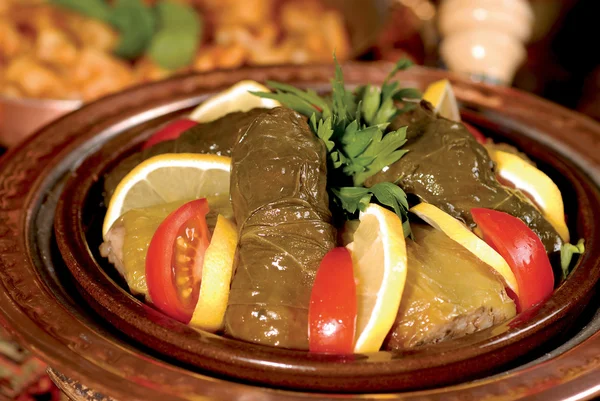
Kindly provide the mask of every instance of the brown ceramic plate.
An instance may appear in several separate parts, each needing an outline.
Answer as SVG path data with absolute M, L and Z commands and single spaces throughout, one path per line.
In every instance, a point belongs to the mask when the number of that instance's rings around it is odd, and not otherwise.
M 150 133 L 153 126 L 175 117 L 181 110 L 168 114 L 161 113 L 157 108 L 148 107 L 145 113 L 154 117 L 146 123 L 108 141 L 96 152 L 84 159 L 68 181 L 58 204 L 56 223 L 56 234 L 59 247 L 85 298 L 96 311 L 125 334 L 164 355 L 216 375 L 282 388 L 357 392 L 402 390 L 438 386 L 484 375 L 493 369 L 522 355 L 559 333 L 582 310 L 600 273 L 597 248 L 592 245 L 571 278 L 557 290 L 552 298 L 537 310 L 529 311 L 527 317 L 519 316 L 504 324 L 463 338 L 428 347 L 401 353 L 380 352 L 370 355 L 335 356 L 314 354 L 255 345 L 207 333 L 200 333 L 165 316 L 137 300 L 116 284 L 109 274 L 111 270 L 96 251 L 101 241 L 98 224 L 104 217 L 101 202 L 102 175 Z M 570 218 L 574 238 L 582 237 L 593 243 L 598 237 L 597 231 L 600 221 L 600 198 L 596 187 L 587 175 L 571 162 L 550 148 L 525 137 L 518 137 L 505 121 L 502 127 L 491 121 L 493 117 L 502 118 L 502 112 L 485 119 L 481 106 L 466 115 L 494 132 L 506 131 L 505 136 L 519 143 L 520 147 L 537 160 L 556 180 L 571 202 L 567 202 L 567 213 Z M 294 74 L 303 74 L 307 69 L 280 70 L 273 75 L 258 77 L 281 80 L 294 85 L 318 89 L 326 87 L 332 71 L 326 68 L 310 76 L 310 80 Z M 364 69 L 348 68 L 347 84 L 380 83 L 383 77 Z M 242 77 L 257 78 L 264 70 L 231 72 L 218 86 L 230 86 Z
M 297 389 L 367 392 L 438 386 L 483 375 L 526 353 L 567 327 L 592 294 L 600 270 L 598 238 L 599 211 L 598 174 L 600 129 L 592 121 L 546 102 L 508 89 L 487 87 L 452 78 L 459 98 L 464 102 L 467 119 L 514 142 L 539 161 L 569 196 L 567 205 L 573 237 L 586 237 L 588 250 L 569 279 L 544 306 L 534 312 L 526 322 L 516 320 L 495 329 L 419 351 L 401 354 L 381 353 L 342 358 L 320 356 L 256 346 L 192 331 L 141 304 L 117 285 L 100 266 L 93 253 L 98 244 L 93 227 L 97 225 L 100 173 L 145 137 L 144 125 L 153 126 L 186 110 L 207 95 L 243 78 L 280 80 L 303 86 L 322 88 L 332 72 L 329 66 L 248 70 L 185 77 L 137 89 L 102 100 L 60 120 L 5 157 L 0 172 L 0 222 L 0 279 L 6 291 L 0 293 L 0 305 L 9 324 L 45 358 L 71 375 L 111 394 L 157 400 L 164 395 L 187 400 L 198 394 L 221 399 L 239 399 L 261 395 L 268 399 L 317 397 L 313 394 L 270 390 L 222 380 L 216 377 Z M 596 322 L 548 359 L 500 376 L 457 386 L 423 392 L 396 394 L 394 398 L 416 399 L 425 395 L 436 398 L 473 392 L 479 396 L 541 394 L 556 384 L 562 386 L 552 396 L 594 391 L 594 375 L 600 365 L 597 355 L 600 345 Z M 345 70 L 348 83 L 381 82 L 390 65 L 351 66 Z M 440 72 L 415 69 L 398 77 L 408 85 L 423 86 L 445 75 Z M 122 337 L 92 312 L 85 310 L 73 290 L 65 264 L 69 267 L 83 296 L 97 311 L 128 337 Z M 61 195 L 56 230 L 63 256 L 52 253 L 51 221 L 57 196 Z M 533 388 L 521 387 L 527 380 L 536 384 Z M 361 398 L 390 398 L 391 394 Z M 64 179 L 69 180 L 63 192 L 61 186 Z

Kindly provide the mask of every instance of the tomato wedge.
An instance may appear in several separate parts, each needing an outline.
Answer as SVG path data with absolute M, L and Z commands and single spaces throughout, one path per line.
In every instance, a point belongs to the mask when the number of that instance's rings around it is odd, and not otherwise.
M 168 124 L 164 127 L 155 133 L 143 144 L 142 149 L 146 149 L 156 144 L 164 141 L 178 138 L 181 134 L 190 128 L 199 124 L 193 120 L 187 119 L 179 119 Z
M 309 351 L 314 352 L 345 354 L 349 354 L 353 352 L 357 312 L 356 287 L 351 256 L 348 250 L 344 247 L 337 247 L 328 252 L 320 263 L 312 289 L 309 307 Z
M 543 244 L 537 235 L 521 220 L 513 216 L 503 212 L 482 208 L 473 208 L 471 212 L 473 219 L 483 234 L 483 239 L 501 255 L 507 262 L 515 275 L 519 289 L 519 296 L 516 301 L 518 313 L 525 311 L 533 306 L 543 302 L 551 295 L 554 287 L 554 277 L 552 267 Z
M 463 124 L 472 135 L 480 144 L 485 145 L 487 142 L 487 138 L 476 128 L 470 124 L 463 122 Z
M 160 225 L 153 236 L 147 252 L 145 271 L 149 294 L 155 306 L 169 316 L 184 323 L 188 323 L 191 318 L 198 300 L 204 255 L 210 241 L 206 218 L 209 208 L 207 199 L 199 199 L 186 203 L 170 214 Z

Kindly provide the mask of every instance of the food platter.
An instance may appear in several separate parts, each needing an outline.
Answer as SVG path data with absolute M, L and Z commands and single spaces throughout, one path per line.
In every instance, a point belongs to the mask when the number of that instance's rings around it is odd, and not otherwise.
M 208 366 L 191 367 L 192 362 L 169 354 L 166 349 L 132 335 L 138 319 L 121 312 L 117 331 L 93 311 L 79 295 L 77 287 L 85 294 L 94 291 L 123 299 L 123 291 L 115 285 L 106 285 L 100 276 L 88 281 L 87 287 L 82 286 L 81 276 L 72 277 L 64 264 L 77 265 L 82 250 L 63 243 L 59 253 L 52 235 L 55 208 L 66 180 L 90 167 L 89 177 L 96 177 L 92 167 L 115 156 L 115 149 L 127 149 L 143 140 L 143 123 L 155 124 L 195 105 L 207 95 L 245 78 L 258 80 L 274 79 L 320 89 L 330 76 L 330 67 L 289 67 L 256 69 L 188 76 L 132 90 L 92 104 L 58 121 L 7 155 L 2 164 L 1 216 L 5 229 L 1 241 L 2 282 L 5 288 L 0 305 L 10 327 L 54 367 L 98 390 L 117 398 L 157 399 L 166 395 L 181 399 L 202 395 L 218 399 L 238 399 L 257 396 L 281 399 L 306 398 L 317 394 L 270 389 L 249 385 L 257 378 L 223 371 L 217 373 Z M 589 240 L 588 257 L 582 260 L 590 269 L 577 268 L 572 278 L 573 292 L 557 291 L 555 302 L 528 336 L 513 335 L 497 347 L 498 353 L 488 358 L 508 360 L 521 355 L 520 347 L 528 349 L 566 327 L 567 315 L 575 315 L 583 309 L 593 291 L 584 284 L 598 274 L 597 222 L 599 218 L 593 202 L 598 202 L 599 156 L 594 150 L 600 137 L 600 129 L 592 121 L 546 102 L 512 90 L 476 84 L 451 76 L 458 97 L 463 103 L 467 119 L 497 132 L 524 146 L 534 157 L 544 159 L 544 153 L 550 152 L 549 162 L 568 178 L 570 171 L 577 171 L 581 179 L 574 183 L 580 201 L 587 207 L 581 208 L 576 225 Z M 552 390 L 552 396 L 561 396 L 560 390 L 575 393 L 593 391 L 593 377 L 600 363 L 595 357 L 600 346 L 596 323 L 593 319 L 578 335 L 565 343 L 564 352 L 546 361 L 469 383 L 423 391 L 401 393 L 398 398 L 410 399 L 425 395 L 446 399 L 450 396 L 503 394 L 510 398 L 529 393 L 538 394 Z M 270 387 L 303 387 L 316 377 L 307 375 L 305 381 L 285 386 L 286 375 L 276 377 L 277 369 L 294 369 L 294 355 L 276 368 L 271 365 L 280 362 L 256 357 L 254 375 L 270 373 L 273 379 L 262 383 Z M 345 71 L 349 83 L 381 82 L 390 66 L 375 65 L 348 65 Z M 437 71 L 414 69 L 399 76 L 404 84 L 421 87 L 446 75 Z M 347 392 L 355 389 L 346 375 L 347 388 L 335 381 L 322 388 Z M 368 392 L 380 391 L 387 386 L 384 379 L 367 387 Z M 172 331 L 174 338 L 185 333 L 168 322 L 158 322 Z M 486 359 L 473 356 L 469 364 L 485 366 Z M 454 373 L 468 377 L 472 372 L 455 369 Z M 531 149 L 532 139 L 543 145 Z M 63 213 L 79 214 L 79 210 L 67 209 Z M 372 398 L 390 398 L 390 393 Z M 398 371 L 392 371 L 391 377 L 397 378 Z M 147 310 L 140 315 L 147 319 Z

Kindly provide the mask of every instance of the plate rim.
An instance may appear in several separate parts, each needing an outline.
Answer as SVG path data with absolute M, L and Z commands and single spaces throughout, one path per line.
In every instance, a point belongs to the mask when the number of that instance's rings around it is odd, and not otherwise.
M 19 209 L 20 204 L 10 201 L 16 192 L 4 184 L 0 190 L 0 220 L 11 221 L 6 232 L 0 234 L 0 246 L 7 250 L 9 244 L 15 252 L 0 255 L 0 264 L 3 268 L 0 277 L 5 290 L 0 298 L 0 309 L 7 314 L 8 323 L 16 329 L 23 328 L 27 321 L 37 328 L 36 321 L 21 308 L 32 307 L 33 299 L 19 296 L 14 290 L 24 283 L 15 282 L 15 276 L 10 277 L 6 274 L 19 258 L 20 251 L 25 250 L 24 243 L 26 233 L 22 231 L 26 225 L 27 211 Z M 59 136 L 51 136 L 81 117 L 82 112 L 76 112 L 71 115 L 64 117 L 57 122 L 43 129 L 39 133 L 16 149 L 8 153 L 0 162 L 0 176 L 6 184 L 7 172 L 32 163 L 32 158 L 39 163 L 49 163 L 64 154 L 95 134 L 93 130 L 82 138 L 75 139 L 75 133 L 67 131 Z M 426 80 L 432 81 L 441 77 L 449 77 L 458 88 L 457 95 L 462 99 L 475 96 L 484 96 L 485 102 L 493 102 L 496 96 L 516 96 L 525 97 L 529 102 L 542 108 L 550 108 L 557 117 L 584 128 L 592 140 L 600 138 L 600 128 L 590 120 L 577 114 L 550 104 L 543 100 L 506 88 L 491 87 L 484 84 L 473 84 L 461 78 L 439 71 L 418 68 L 411 71 L 410 74 L 426 76 Z M 226 72 L 192 75 L 147 86 L 155 92 L 162 92 L 171 85 L 180 81 L 203 82 L 203 86 L 217 87 L 218 77 L 226 77 Z M 133 96 L 143 88 L 135 88 L 124 93 L 94 103 L 81 110 L 95 108 L 107 108 L 112 100 L 123 99 L 126 94 Z M 309 79 L 311 75 L 324 68 L 330 69 L 330 66 L 313 67 L 287 67 L 290 75 L 303 75 Z M 54 351 L 38 341 L 32 341 L 31 346 L 52 362 L 58 362 Z M 374 74 L 384 72 L 390 65 L 386 63 L 377 63 L 359 67 Z M 271 68 L 240 70 L 241 72 L 258 71 L 268 75 L 277 69 Z M 594 338 L 593 344 L 600 348 L 600 336 L 596 333 L 582 344 L 587 344 Z M 37 184 L 24 189 L 28 197 L 26 203 L 30 201 Z M 41 145 L 45 145 L 51 152 L 35 150 Z M 593 368 L 597 371 L 600 361 Z M 66 372 L 73 373 L 70 368 L 66 368 Z M 22 336 L 26 337 L 21 330 L 17 330 Z M 302 393 L 293 392 L 294 397 Z M 32 263 L 27 258 L 24 263 Z M 57 151 L 58 156 L 51 157 Z M 598 162 L 591 159 L 598 167 Z M 39 177 L 37 183 L 44 177 Z M 43 291 L 43 286 L 37 288 Z M 211 383 L 216 379 L 210 378 Z M 188 92 L 194 91 L 190 87 Z M 409 392 L 402 395 L 409 396 Z M 47 337 L 48 333 L 42 333 Z M 240 384 L 235 384 L 241 386 L 248 386 Z

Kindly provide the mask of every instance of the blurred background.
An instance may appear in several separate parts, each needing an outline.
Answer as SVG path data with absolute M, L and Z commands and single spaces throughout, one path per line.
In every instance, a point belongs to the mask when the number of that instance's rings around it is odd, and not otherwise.
M 404 54 L 423 65 L 451 70 L 495 84 L 514 86 L 600 119 L 600 53 L 590 39 L 597 37 L 593 8 L 597 0 L 39 0 L 0 0 L 0 144 L 8 148 L 42 124 L 87 102 L 128 87 L 193 71 L 199 72 L 253 65 L 329 63 L 334 50 L 340 60 L 396 60 Z
M 339 60 L 396 60 L 405 55 L 421 65 L 448 69 L 492 84 L 514 86 L 600 120 L 600 52 L 594 40 L 598 36 L 596 0 L 156 0 L 0 0 L 0 152 L 14 145 L 41 125 L 85 103 L 126 88 L 184 73 L 262 65 L 285 64 L 330 63 L 334 49 Z M 10 340 L 9 332 L 0 331 L 0 373 L 0 398 L 24 400 L 56 400 L 60 395 L 44 374 L 44 365 Z

